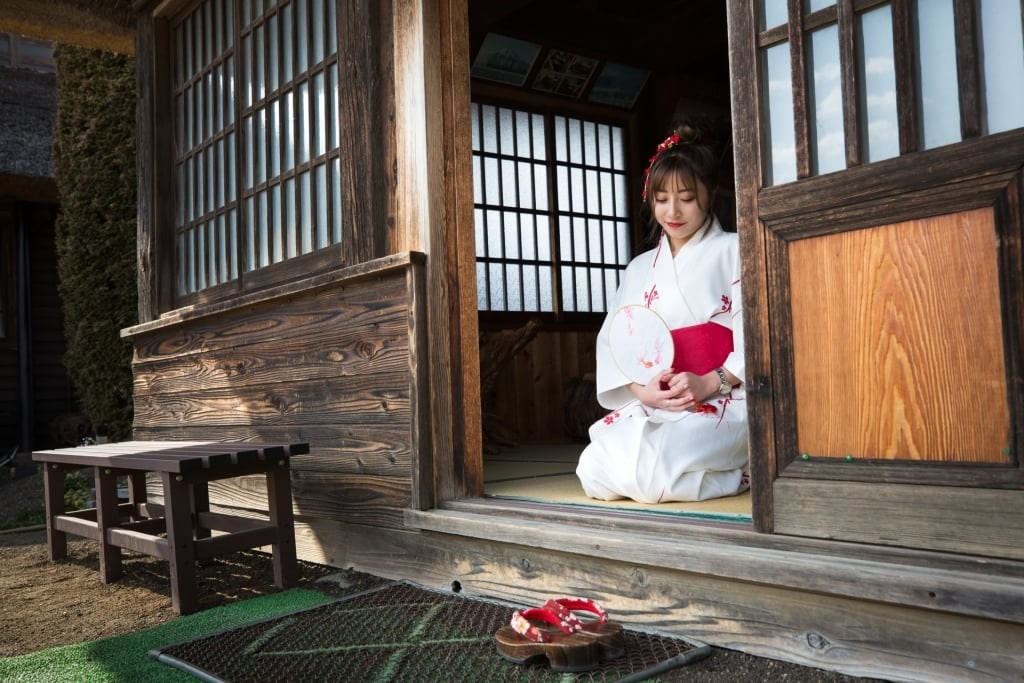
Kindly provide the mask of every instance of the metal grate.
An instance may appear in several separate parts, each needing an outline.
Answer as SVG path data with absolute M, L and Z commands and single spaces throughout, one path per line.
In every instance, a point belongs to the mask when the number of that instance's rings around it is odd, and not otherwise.
M 343 681 L 489 682 L 510 681 L 598 681 L 659 680 L 650 676 L 703 657 L 711 648 L 692 641 L 626 631 L 627 654 L 590 672 L 574 674 L 555 673 L 543 665 L 518 665 L 501 658 L 495 647 L 493 632 L 507 623 L 512 610 L 509 606 L 426 589 L 407 583 L 396 583 L 341 599 L 337 601 L 154 651 L 149 654 L 158 660 L 209 681 L 230 681 L 234 683 L 326 680 Z

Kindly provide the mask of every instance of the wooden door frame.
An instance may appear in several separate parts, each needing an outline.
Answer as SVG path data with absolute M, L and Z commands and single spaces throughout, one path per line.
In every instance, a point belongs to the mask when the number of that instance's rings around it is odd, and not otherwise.
M 751 3 L 729 0 L 730 63 L 734 74 L 750 74 L 747 87 L 732 89 L 732 108 L 736 162 L 737 218 L 741 244 L 744 299 L 754 528 L 765 533 L 776 531 L 776 480 L 785 475 L 787 495 L 813 496 L 806 479 L 831 479 L 855 482 L 907 481 L 911 475 L 921 484 L 1019 488 L 1023 471 L 1012 468 L 989 472 L 965 465 L 922 478 L 921 469 L 894 463 L 873 468 L 870 477 L 849 471 L 853 465 L 794 462 L 796 450 L 795 393 L 788 288 L 787 249 L 791 240 L 983 207 L 994 209 L 1002 249 L 1000 267 L 1006 370 L 1013 450 L 1021 453 L 1024 411 L 1021 404 L 1024 333 L 1019 322 L 1024 315 L 1019 275 L 1022 271 L 1022 196 L 1021 161 L 1024 157 L 1024 131 L 1018 130 L 981 137 L 964 136 L 962 143 L 918 152 L 902 144 L 903 156 L 819 177 L 804 177 L 792 183 L 762 188 L 764 148 L 760 118 L 762 95 L 758 64 L 757 19 Z M 862 487 L 851 483 L 846 501 L 864 493 Z M 800 93 L 794 94 L 794 103 L 799 108 Z M 1003 500 L 1009 492 L 991 494 Z
M 748 416 L 753 527 L 756 531 L 769 532 L 773 531 L 773 508 L 772 485 L 776 470 L 775 431 L 775 403 L 773 394 L 771 350 L 765 342 L 770 336 L 767 259 L 769 235 L 760 227 L 758 190 L 762 173 L 761 165 L 763 142 L 760 137 L 759 103 L 761 99 L 761 85 L 758 77 L 756 36 L 757 26 L 754 4 L 743 0 L 728 0 L 729 62 L 733 80 L 741 73 L 749 75 L 745 87 L 735 87 L 731 90 L 736 218 L 740 243 L 746 361 L 746 392 Z
M 431 110 L 441 112 L 439 117 L 428 118 L 428 137 L 441 142 L 439 176 L 443 180 L 441 217 L 431 225 L 431 267 L 429 271 L 430 364 L 431 387 L 423 388 L 430 396 L 431 415 L 438 417 L 439 386 L 450 386 L 451 408 L 446 424 L 433 424 L 433 481 L 437 501 L 483 495 L 483 477 L 478 316 L 475 282 L 475 240 L 470 108 L 470 80 L 468 0 L 422 0 L 428 43 L 431 31 L 437 31 L 436 78 Z M 442 290 L 448 293 L 442 302 L 434 294 Z M 401 41 L 396 28 L 396 42 Z

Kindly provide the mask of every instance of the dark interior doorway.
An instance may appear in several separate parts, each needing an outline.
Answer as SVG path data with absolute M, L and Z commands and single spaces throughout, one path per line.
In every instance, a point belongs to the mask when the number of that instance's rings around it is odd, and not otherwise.
M 628 219 L 629 244 L 634 253 L 643 248 L 637 186 L 650 152 L 679 119 L 728 129 L 730 85 L 725 3 L 682 3 L 670 0 L 636 3 L 625 0 L 469 0 L 471 64 L 493 46 L 493 39 L 525 42 L 522 54 L 509 56 L 507 83 L 501 74 L 472 79 L 473 102 L 494 103 L 508 111 L 621 126 L 626 151 L 625 190 L 632 195 Z M 483 375 L 497 375 L 483 390 L 485 494 L 573 503 L 577 494 L 572 490 L 576 457 L 586 443 L 586 425 L 603 412 L 587 389 L 593 378 L 593 342 L 604 315 L 602 310 L 564 311 L 557 310 L 480 310 L 480 335 L 483 349 L 503 334 L 508 344 L 519 330 L 529 336 L 496 372 L 487 373 L 488 354 L 482 351 Z M 599 80 L 611 64 L 646 74 L 641 88 L 632 99 L 610 100 L 598 96 Z M 723 165 L 723 197 L 731 197 L 732 164 Z M 749 521 L 749 503 L 737 513 Z M 565 82 L 552 81 L 551 74 L 568 76 Z M 724 225 L 734 224 L 730 216 L 721 216 Z M 523 64 L 512 64 L 513 57 L 522 57 Z M 478 264 L 478 286 L 482 270 Z

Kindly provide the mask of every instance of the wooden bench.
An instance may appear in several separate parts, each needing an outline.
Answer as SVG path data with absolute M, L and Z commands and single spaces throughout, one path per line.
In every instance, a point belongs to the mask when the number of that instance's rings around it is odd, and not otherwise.
M 168 560 L 173 608 L 181 615 L 198 610 L 196 564 L 219 555 L 262 546 L 271 546 L 275 585 L 284 589 L 298 582 L 298 572 L 294 536 L 289 457 L 310 452 L 308 444 L 132 441 L 33 452 L 32 459 L 45 465 L 44 487 L 50 560 L 67 558 L 67 533 L 99 541 L 100 579 L 107 584 L 122 576 L 121 551 L 127 549 Z M 269 520 L 210 512 L 208 482 L 261 473 L 266 476 Z M 64 500 L 64 478 L 70 471 L 91 468 L 95 484 L 95 508 L 67 512 Z M 146 474 L 158 474 L 162 483 L 164 505 L 147 502 Z M 120 503 L 117 490 L 117 477 L 128 477 L 128 502 Z

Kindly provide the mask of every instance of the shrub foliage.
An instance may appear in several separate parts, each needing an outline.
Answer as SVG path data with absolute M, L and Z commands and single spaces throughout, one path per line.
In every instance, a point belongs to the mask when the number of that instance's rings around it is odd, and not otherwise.
M 57 223 L 57 265 L 67 340 L 65 364 L 86 412 L 95 425 L 105 425 L 112 439 L 119 440 L 131 437 L 132 409 L 131 343 L 120 338 L 120 330 L 137 322 L 136 243 L 135 88 L 134 62 L 132 57 L 60 44 L 53 53 L 57 68 L 57 121 L 54 139 L 54 170 L 61 208 Z

